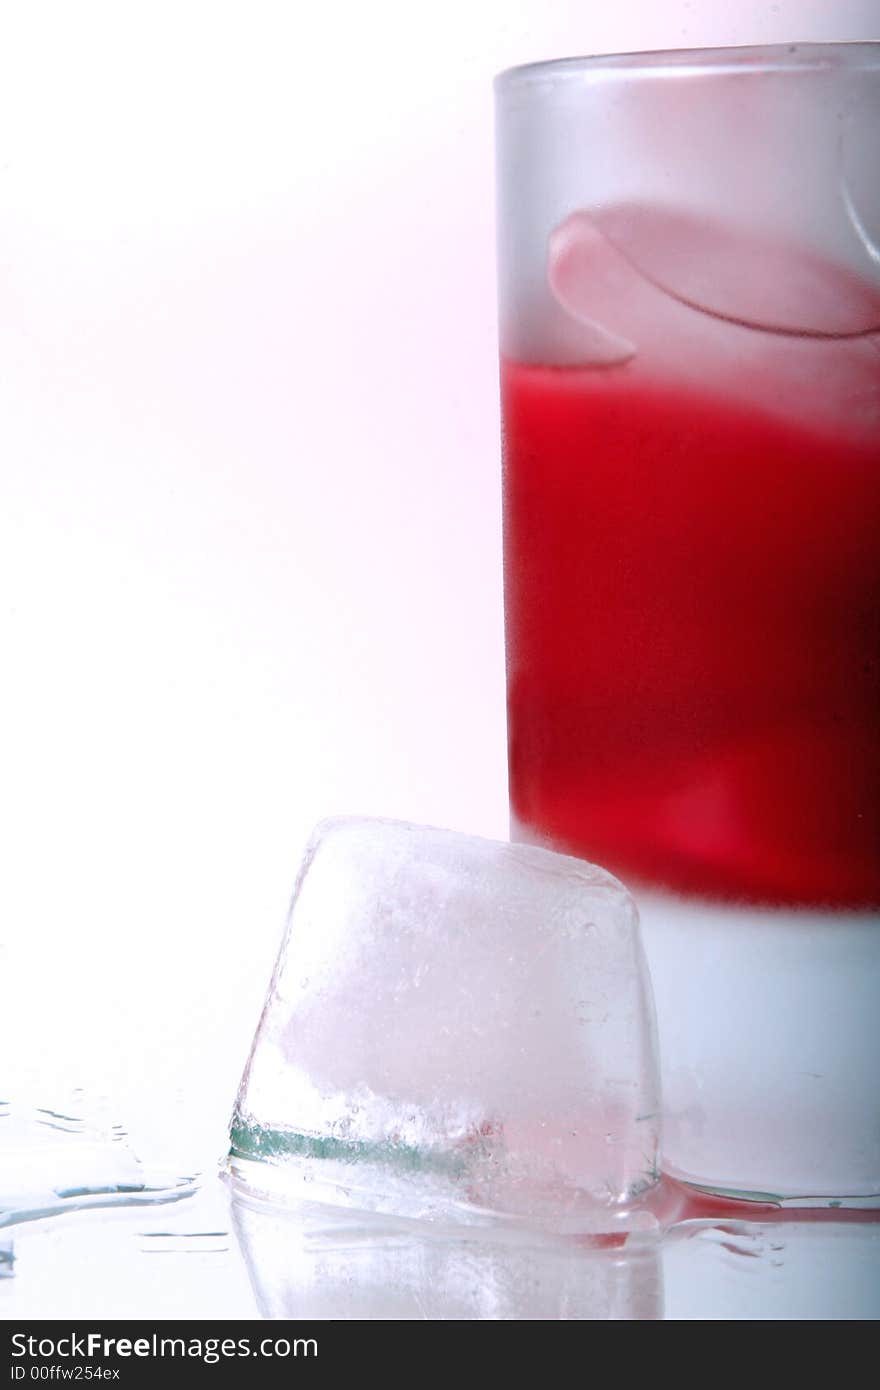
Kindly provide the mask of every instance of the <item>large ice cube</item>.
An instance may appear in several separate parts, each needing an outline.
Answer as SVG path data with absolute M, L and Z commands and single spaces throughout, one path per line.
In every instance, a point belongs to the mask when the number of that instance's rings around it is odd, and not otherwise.
M 238 1096 L 232 1131 L 232 1168 L 254 1187 L 276 1195 L 306 1196 L 421 1217 L 463 1216 L 475 1220 L 505 1213 L 592 1229 L 605 1225 L 658 1176 L 659 1100 L 653 1005 L 633 902 L 622 885 L 599 868 L 538 848 L 495 842 L 394 822 L 342 818 L 319 825 L 305 854 L 271 988 Z

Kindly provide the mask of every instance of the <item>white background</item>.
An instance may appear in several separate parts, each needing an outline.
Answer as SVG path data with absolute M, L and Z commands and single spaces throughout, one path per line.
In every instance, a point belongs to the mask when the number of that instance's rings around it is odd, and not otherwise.
M 880 37 L 876 0 L 781 0 L 777 3 L 515 0 L 309 5 L 301 3 L 6 3 L 0 10 L 0 652 L 2 661 L 0 950 L 7 1085 L 48 1091 L 61 1081 L 105 1087 L 124 1109 L 138 1095 L 186 1097 L 225 1121 L 274 954 L 301 845 L 316 819 L 342 810 L 391 815 L 504 837 L 506 824 L 498 431 L 494 328 L 492 74 L 511 63 L 575 53 L 749 42 Z

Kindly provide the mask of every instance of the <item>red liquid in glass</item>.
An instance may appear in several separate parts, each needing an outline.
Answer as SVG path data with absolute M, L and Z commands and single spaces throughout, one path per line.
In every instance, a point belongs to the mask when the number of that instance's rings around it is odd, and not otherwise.
M 505 362 L 502 368 L 505 450 L 505 550 L 511 806 L 522 828 L 637 880 L 713 897 L 771 903 L 861 907 L 880 901 L 878 601 L 880 597 L 880 441 L 868 431 L 848 433 L 675 384 L 651 384 L 628 368 L 557 368 Z

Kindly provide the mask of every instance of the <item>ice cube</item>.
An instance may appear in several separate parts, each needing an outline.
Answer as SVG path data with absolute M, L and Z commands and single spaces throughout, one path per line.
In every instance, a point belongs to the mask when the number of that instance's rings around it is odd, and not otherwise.
M 558 300 L 586 322 L 608 318 L 614 332 L 625 318 L 628 295 L 652 302 L 652 289 L 667 295 L 686 306 L 735 323 L 769 331 L 819 337 L 844 338 L 880 330 L 880 277 L 871 259 L 860 259 L 861 276 L 852 268 L 825 259 L 803 246 L 783 242 L 743 226 L 736 227 L 659 205 L 618 204 L 572 214 L 551 234 L 548 269 L 551 288 Z
M 232 1170 L 257 1190 L 421 1217 L 461 1216 L 477 1221 L 506 1213 L 591 1230 L 613 1221 L 657 1177 L 660 1109 L 653 1004 L 634 905 L 623 885 L 599 868 L 537 847 L 499 843 L 397 822 L 340 818 L 319 825 L 306 851 L 267 1001 L 239 1092 L 232 1127 Z
M 783 243 L 748 227 L 729 227 L 683 210 L 650 205 L 614 204 L 572 212 L 552 230 L 547 244 L 547 284 L 556 308 L 568 318 L 568 333 L 558 338 L 561 355 L 547 360 L 624 374 L 627 381 L 662 383 L 739 398 L 750 406 L 874 442 L 880 420 L 877 355 L 880 344 L 880 273 L 861 246 L 854 262 L 829 260 L 807 246 Z M 525 351 L 523 360 L 537 360 L 533 351 Z

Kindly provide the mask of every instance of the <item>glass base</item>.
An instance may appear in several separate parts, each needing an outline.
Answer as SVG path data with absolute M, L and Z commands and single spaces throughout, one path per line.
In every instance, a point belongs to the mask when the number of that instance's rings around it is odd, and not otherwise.
M 870 914 L 775 911 L 686 901 L 647 892 L 636 892 L 658 1010 L 664 1099 L 664 1170 L 686 1184 L 721 1196 L 797 1208 L 862 1208 L 880 1206 L 880 1003 L 880 921 Z
M 875 1194 L 834 1197 L 825 1195 L 813 1196 L 785 1196 L 780 1194 L 730 1189 L 688 1181 L 670 1171 L 669 1176 L 684 1184 L 691 1192 L 729 1202 L 740 1202 L 762 1207 L 769 1206 L 784 1210 L 849 1210 L 856 1211 L 880 1209 L 880 1195 Z

